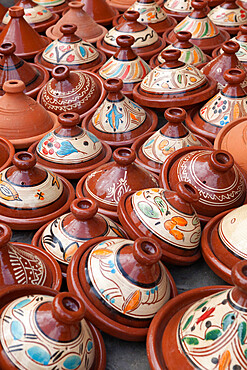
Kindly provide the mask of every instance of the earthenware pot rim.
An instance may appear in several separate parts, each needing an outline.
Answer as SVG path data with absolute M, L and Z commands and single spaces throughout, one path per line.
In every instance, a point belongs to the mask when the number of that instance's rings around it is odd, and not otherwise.
M 104 38 L 105 34 L 108 32 L 106 28 L 99 24 L 98 25 L 102 30 L 102 35 L 97 37 L 95 37 L 91 39 L 86 39 L 84 40 L 91 43 L 95 43 L 98 40 Z M 53 25 L 46 30 L 46 34 L 47 38 L 48 38 L 54 41 L 55 40 L 61 36 L 55 36 L 53 33 L 53 32 L 55 25 Z
M 245 116 L 246 117 L 239 118 L 232 121 L 223 127 L 217 135 L 214 142 L 214 149 L 221 150 L 221 146 L 223 141 L 225 137 L 231 130 L 233 128 L 239 124 L 246 121 L 246 126 L 247 124 L 247 117 Z
M 0 137 L 0 144 L 1 144 L 7 149 L 9 153 L 7 161 L 0 167 L 0 172 L 11 165 L 13 157 L 15 153 L 15 149 L 12 143 L 7 139 L 1 136 Z

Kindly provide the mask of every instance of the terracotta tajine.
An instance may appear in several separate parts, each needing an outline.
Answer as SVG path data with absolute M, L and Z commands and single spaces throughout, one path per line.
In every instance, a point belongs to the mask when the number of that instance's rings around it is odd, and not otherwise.
M 132 46 L 134 42 L 133 36 L 123 35 L 117 37 L 117 44 L 119 45 L 119 49 L 116 52 L 100 69 L 98 73 L 103 79 L 116 78 L 120 78 L 123 82 L 123 87 L 122 91 L 128 98 L 132 98 L 133 94 L 133 90 L 134 86 L 141 82 L 146 75 L 151 71 L 151 69 L 148 64 L 133 51 Z
M 247 1 L 245 0 L 237 0 L 237 4 L 240 5 L 243 9 L 247 10 Z
M 123 147 L 115 150 L 113 156 L 114 161 L 101 166 L 97 170 L 93 171 L 81 178 L 77 185 L 76 191 L 77 197 L 88 197 L 97 201 L 99 208 L 99 212 L 115 220 L 118 220 L 117 215 L 117 208 L 119 200 L 123 194 L 131 190 L 138 190 L 151 187 L 158 187 L 158 182 L 156 177 L 140 166 L 134 163 L 136 157 L 134 152 L 132 149 Z
M 192 5 L 194 9 L 190 15 L 189 15 L 183 20 L 171 31 L 167 31 L 163 36 L 165 40 L 169 43 L 174 43 L 176 40 L 176 33 L 182 31 L 188 31 L 192 33 L 191 41 L 196 45 L 202 49 L 205 53 L 210 54 L 216 47 L 220 46 L 225 41 L 229 40 L 230 36 L 227 31 L 218 29 L 217 27 L 209 18 L 206 11 L 207 1 L 205 0 L 192 1 Z
M 181 61 L 188 64 L 197 66 L 202 63 L 208 63 L 212 58 L 204 53 L 199 47 L 193 44 L 190 40 L 192 35 L 189 31 L 181 31 L 176 34 L 176 42 L 167 46 L 163 51 L 171 49 L 177 49 L 181 51 L 181 55 L 179 59 Z M 149 64 L 153 69 L 160 64 L 165 62 L 164 57 L 163 59 L 161 53 L 152 57 Z
M 113 18 L 120 13 L 114 8 L 109 5 L 106 1 L 107 0 L 83 0 L 84 5 L 83 9 L 89 16 L 93 18 L 95 22 L 104 26 L 108 25 L 112 25 Z
M 106 61 L 106 57 L 103 52 L 99 51 L 91 44 L 83 40 L 75 34 L 77 29 L 76 25 L 69 24 L 65 24 L 59 28 L 63 35 L 63 36 L 58 39 L 54 40 L 44 51 L 36 55 L 35 60 L 37 64 L 42 66 L 51 72 L 54 67 L 58 65 L 64 65 L 68 66 L 72 70 L 89 70 L 93 72 L 97 71 Z
M 137 21 L 139 17 L 140 13 L 136 11 L 126 11 L 124 14 L 124 22 L 111 29 L 104 37 L 105 38 L 97 41 L 97 48 L 101 50 L 109 57 L 114 55 L 118 49 L 118 45 L 117 40 L 118 36 L 126 35 L 134 37 L 135 41 L 132 48 L 136 54 L 142 58 L 147 61 L 154 55 L 160 52 L 166 45 L 164 40 L 150 27 Z
M 178 181 L 186 181 L 193 185 L 199 192 L 199 199 L 193 205 L 198 214 L 199 219 L 204 224 L 217 214 L 224 211 L 241 205 L 246 202 L 246 175 L 234 162 L 233 158 L 230 153 L 222 150 L 216 150 L 209 148 L 195 146 L 181 149 L 170 155 L 162 169 L 160 175 L 160 185 L 165 188 L 174 190 Z
M 34 155 L 28 152 L 17 152 L 13 158 L 13 165 L 0 172 L 0 221 L 9 224 L 13 229 L 22 230 L 26 230 L 35 229 L 50 221 L 66 212 L 69 208 L 70 204 L 74 198 L 74 191 L 72 185 L 65 179 L 36 165 L 36 160 Z
M 153 29 L 161 36 L 167 29 L 172 28 L 178 23 L 173 17 L 167 15 L 163 8 L 154 0 L 137 0 L 129 7 L 128 11 L 137 11 L 140 15 L 138 19 L 138 22 L 146 24 Z M 124 15 L 120 15 L 113 20 L 113 26 L 117 26 L 115 25 L 122 23 L 126 20 L 125 19 Z
M 41 5 L 37 4 L 31 0 L 19 0 L 14 6 L 24 7 L 24 18 L 29 25 L 37 32 L 43 32 L 49 27 L 55 24 L 59 20 L 59 16 L 50 12 L 50 10 Z M 3 29 L 10 21 L 10 15 L 8 10 L 2 20 L 2 22 L 0 25 L 0 29 Z
M 33 0 L 36 4 L 41 5 L 48 9 L 49 10 L 53 13 L 60 15 L 61 15 L 64 10 L 68 7 L 68 0 Z
M 57 23 L 53 26 L 47 29 L 46 34 L 50 39 L 54 40 L 64 35 L 60 32 L 60 27 L 65 24 L 73 24 L 77 26 L 77 30 L 76 35 L 88 42 L 94 43 L 99 39 L 103 38 L 106 33 L 107 33 L 107 29 L 102 26 L 97 24 L 83 9 L 83 2 L 77 1 L 72 1 L 68 3 L 69 9 Z
M 12 162 L 13 157 L 15 153 L 15 149 L 13 145 L 10 141 L 5 138 L 0 136 L 0 154 L 1 152 L 0 159 L 0 171 L 10 166 Z
M 5 95 L 0 98 L 0 135 L 8 139 L 17 149 L 26 148 L 34 142 L 40 139 L 49 131 L 58 126 L 57 118 L 55 114 L 47 112 L 44 108 L 33 99 L 24 94 L 25 84 L 19 80 L 10 80 L 3 83 L 3 88 Z
M 247 122 L 246 117 L 239 118 L 228 123 L 225 127 L 222 128 L 216 137 L 214 145 L 215 149 L 223 150 L 227 150 L 233 156 L 234 160 L 240 167 L 243 170 L 247 173 L 247 164 L 246 160 L 247 150 Z
M 26 62 L 15 54 L 16 47 L 14 43 L 7 42 L 0 45 L 0 95 L 4 95 L 3 86 L 4 82 L 9 80 L 18 79 L 24 82 L 25 86 L 24 93 L 30 97 L 35 98 L 42 87 L 48 82 L 49 78 L 49 74 L 44 67 L 31 63 Z
M 197 108 L 192 109 L 188 114 L 186 118 L 186 124 L 192 132 L 199 134 L 213 142 L 221 128 L 233 120 L 247 115 L 247 95 L 241 86 L 246 77 L 246 73 L 240 69 L 236 68 L 232 68 L 224 72 L 224 78 L 227 84 L 222 90 L 199 109 Z
M 111 159 L 112 152 L 110 148 L 106 143 L 102 142 L 90 132 L 87 131 L 78 126 L 80 122 L 80 117 L 77 113 L 70 112 L 66 113 L 62 113 L 58 116 L 58 120 L 60 126 L 43 137 L 38 143 L 34 143 L 29 149 L 29 151 L 35 154 L 38 163 L 47 169 L 52 171 L 69 179 L 76 179 L 80 178 L 85 174 L 97 168 L 98 166 L 107 162 Z
M 116 148 L 120 146 L 126 146 L 130 145 L 139 137 L 148 132 L 155 130 L 158 122 L 158 118 L 155 112 L 147 108 L 145 109 L 135 103 L 122 94 L 123 83 L 121 79 L 115 78 L 107 79 L 104 83 L 104 87 L 108 94 L 102 104 L 93 112 L 85 117 L 82 123 L 82 125 L 85 129 L 90 131 L 100 139 L 109 144 L 112 148 Z
M 157 174 L 159 174 L 162 165 L 173 152 L 183 147 L 203 145 L 204 146 L 213 146 L 203 137 L 195 135 L 183 124 L 186 117 L 186 113 L 182 108 L 175 107 L 166 109 L 164 116 L 167 123 L 159 130 L 154 132 L 144 134 L 140 138 L 136 139 L 132 147 L 136 154 L 136 162 L 145 168 Z
M 104 370 L 106 365 L 106 356 L 104 343 L 100 332 L 89 322 L 84 318 L 85 314 L 85 307 L 82 301 L 76 295 L 66 292 L 60 293 L 50 288 L 38 286 L 18 286 L 14 286 L 1 290 L 0 295 L 0 311 L 1 315 L 0 324 L 0 346 L 1 350 L 0 359 L 2 370 L 23 370 L 32 369 L 41 370 L 45 368 L 70 369 L 77 369 Z M 10 350 L 14 344 L 18 350 Z
M 188 107 L 206 100 L 213 96 L 216 92 L 217 87 L 215 81 L 203 75 L 195 66 L 179 61 L 181 55 L 181 51 L 176 49 L 170 49 L 162 52 L 162 56 L 165 60 L 165 62 L 155 68 L 145 77 L 141 83 L 137 84 L 134 88 L 133 95 L 136 102 L 142 105 L 154 108 L 162 109 L 175 106 Z
M 2 21 L 2 19 L 4 16 L 7 10 L 6 7 L 4 7 L 1 3 L 0 6 L 0 21 Z
M 14 6 L 9 8 L 8 12 L 11 18 L 10 22 L 4 28 L 0 34 L 0 44 L 11 42 L 14 42 L 16 46 L 16 50 L 15 54 L 21 58 L 26 59 L 32 59 L 39 52 L 43 51 L 49 43 L 49 39 L 47 37 L 39 35 L 25 20 L 23 17 L 24 15 L 24 10 L 22 7 Z
M 24 243 L 10 243 L 12 233 L 10 227 L 4 223 L 0 223 L 0 261 L 1 265 L 0 276 L 0 289 L 16 284 L 29 284 L 45 286 L 58 290 L 60 289 L 62 281 L 62 276 L 60 267 L 53 257 L 52 257 L 45 251 L 40 250 L 32 245 Z
M 37 100 L 45 109 L 58 115 L 61 113 L 70 112 L 78 113 L 81 117 L 83 117 L 101 104 L 106 94 L 103 88 L 103 82 L 95 73 L 88 71 L 70 71 L 68 66 L 62 65 L 54 68 L 51 73 L 52 77 L 49 81 L 38 94 Z
M 135 240 L 138 237 L 146 236 L 159 243 L 162 251 L 162 260 L 168 263 L 179 265 L 189 265 L 197 261 L 201 256 L 199 245 L 201 233 L 201 229 L 200 222 L 192 205 L 195 202 L 199 199 L 198 191 L 188 183 L 184 182 L 179 182 L 176 187 L 176 191 L 166 190 L 162 188 L 148 188 L 134 192 L 130 191 L 123 195 L 119 202 L 118 211 L 119 220 L 130 237 Z
M 112 7 L 117 9 L 121 12 L 125 12 L 129 7 L 133 5 L 134 1 L 132 0 L 106 0 L 107 3 Z M 155 0 L 159 6 L 162 6 L 164 1 L 162 0 Z
M 99 214 L 97 204 L 94 200 L 87 198 L 78 198 L 73 201 L 70 207 L 71 213 L 64 214 L 51 222 L 43 226 L 37 231 L 32 240 L 32 244 L 38 246 L 46 251 L 47 253 L 58 261 L 62 269 L 63 275 L 66 275 L 67 268 L 75 252 L 86 242 L 97 237 L 107 236 L 112 237 L 129 238 L 121 226 L 109 218 Z
M 164 4 L 164 9 L 166 13 L 174 18 L 179 22 L 181 21 L 192 12 L 193 8 L 191 4 L 191 0 L 178 0 L 180 1 L 174 0 L 166 0 Z
M 222 4 L 212 9 L 208 14 L 208 16 L 210 19 L 219 29 L 228 31 L 231 34 L 236 35 L 239 30 L 239 25 L 246 24 L 247 20 L 247 14 L 245 10 L 240 7 L 236 4 L 236 0 L 225 0 Z
M 214 59 L 204 66 L 201 70 L 203 74 L 217 81 L 218 89 L 223 89 L 226 85 L 226 81 L 224 78 L 224 72 L 231 68 L 239 68 L 246 72 L 244 65 L 239 60 L 236 54 L 239 49 L 239 44 L 231 40 L 224 43 L 222 47 L 223 53 Z M 247 93 L 247 80 L 245 77 L 244 83 L 243 81 L 242 86 Z
M 86 317 L 99 328 L 109 334 L 124 340 L 133 341 L 145 340 L 149 324 L 156 312 L 171 298 L 177 294 L 176 286 L 170 274 L 166 268 L 160 261 L 161 251 L 158 243 L 149 238 L 139 238 L 134 241 L 105 237 L 100 237 L 87 242 L 77 250 L 68 267 L 67 278 L 69 291 L 73 292 L 83 300 L 86 308 Z

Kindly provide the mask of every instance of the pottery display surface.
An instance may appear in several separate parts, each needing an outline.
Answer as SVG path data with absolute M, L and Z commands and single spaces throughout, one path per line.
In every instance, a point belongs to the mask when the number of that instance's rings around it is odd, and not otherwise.
M 33 2 L 39 5 L 41 5 L 48 9 L 53 13 L 55 13 L 59 15 L 61 15 L 64 10 L 68 7 L 68 0 L 33 0 Z

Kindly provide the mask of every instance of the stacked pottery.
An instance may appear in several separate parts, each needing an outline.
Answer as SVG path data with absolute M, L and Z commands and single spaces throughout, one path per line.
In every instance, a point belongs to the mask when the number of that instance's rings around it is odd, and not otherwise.
M 111 79 L 107 79 L 104 83 L 104 87 L 107 92 L 107 96 L 101 105 L 93 112 L 85 117 L 82 123 L 83 127 L 114 148 L 131 145 L 137 138 L 148 132 L 155 130 L 158 120 L 156 113 L 147 108 L 143 108 L 122 94 L 123 83 L 121 79 L 113 78 Z
M 60 15 L 61 15 L 64 10 L 68 7 L 68 0 L 34 0 L 35 3 L 43 6 L 49 10 L 53 13 Z
M 145 76 L 149 73 L 151 69 L 148 64 L 133 51 L 132 46 L 134 44 L 134 40 L 133 36 L 126 35 L 122 35 L 117 37 L 117 44 L 119 48 L 116 52 L 100 69 L 98 73 L 104 80 L 111 78 L 120 78 L 123 82 L 123 87 L 122 91 L 128 98 L 132 98 L 133 89 L 138 83 L 142 81 Z
M 50 72 L 51 72 L 54 67 L 58 65 L 64 65 L 68 66 L 72 70 L 89 70 L 93 72 L 97 70 L 104 64 L 106 60 L 106 56 L 102 52 L 98 50 L 91 44 L 83 40 L 76 35 L 77 27 L 76 25 L 69 24 L 65 24 L 60 27 L 60 30 L 63 36 L 55 40 L 42 52 L 38 53 L 35 57 L 35 62 L 43 67 Z

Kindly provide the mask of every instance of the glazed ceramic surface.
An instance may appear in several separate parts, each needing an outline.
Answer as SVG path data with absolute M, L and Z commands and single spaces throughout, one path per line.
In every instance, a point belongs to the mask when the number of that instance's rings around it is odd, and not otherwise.
M 24 14 L 24 19 L 25 19 L 27 23 L 31 23 L 35 24 L 49 20 L 52 16 L 52 14 L 49 10 L 44 7 L 40 5 L 35 5 L 34 3 L 34 6 L 29 8 L 24 8 L 25 16 Z M 4 25 L 8 24 L 9 20 L 10 22 L 10 17 L 9 12 L 7 12 L 4 17 L 2 21 Z
M 13 157 L 15 153 L 15 149 L 12 143 L 8 140 L 2 137 L 0 137 L 0 150 L 1 154 L 0 159 L 0 171 L 10 166 L 12 162 Z
M 85 12 L 93 18 L 97 23 L 105 26 L 106 25 L 111 25 L 113 20 L 115 16 L 119 14 L 117 10 L 111 7 L 106 1 L 107 0 L 85 0 L 84 3 L 84 8 Z
M 191 4 L 191 1 L 185 0 L 175 1 L 177 0 L 167 0 L 164 5 L 164 9 L 167 10 L 169 10 L 171 13 L 176 12 L 183 13 L 185 18 L 189 13 L 191 13 L 193 9 L 193 8 Z
M 234 37 L 230 40 L 236 42 L 239 44 L 240 48 L 236 53 L 236 55 L 240 62 L 244 64 L 244 65 L 247 64 L 247 27 L 246 25 L 243 25 L 239 26 L 239 32 L 236 37 Z M 216 49 L 214 52 L 215 56 L 216 56 L 223 53 L 223 49 L 222 48 L 220 49 Z
M 136 11 L 140 13 L 140 15 L 138 19 L 139 22 L 144 23 L 155 23 L 163 21 L 168 18 L 164 10 L 158 5 L 156 1 L 148 1 L 138 0 L 132 4 L 128 10 L 131 11 Z
M 126 11 L 129 7 L 133 5 L 133 0 L 124 0 L 126 1 L 120 0 L 107 0 L 107 3 L 114 8 L 118 9 L 121 13 L 122 12 Z M 160 6 L 162 6 L 163 5 L 163 1 L 161 0 L 157 0 L 157 4 Z
M 33 0 L 36 4 L 44 6 L 44 7 L 49 9 L 52 13 L 57 13 L 55 14 L 61 15 L 64 10 L 68 7 L 68 0 Z

